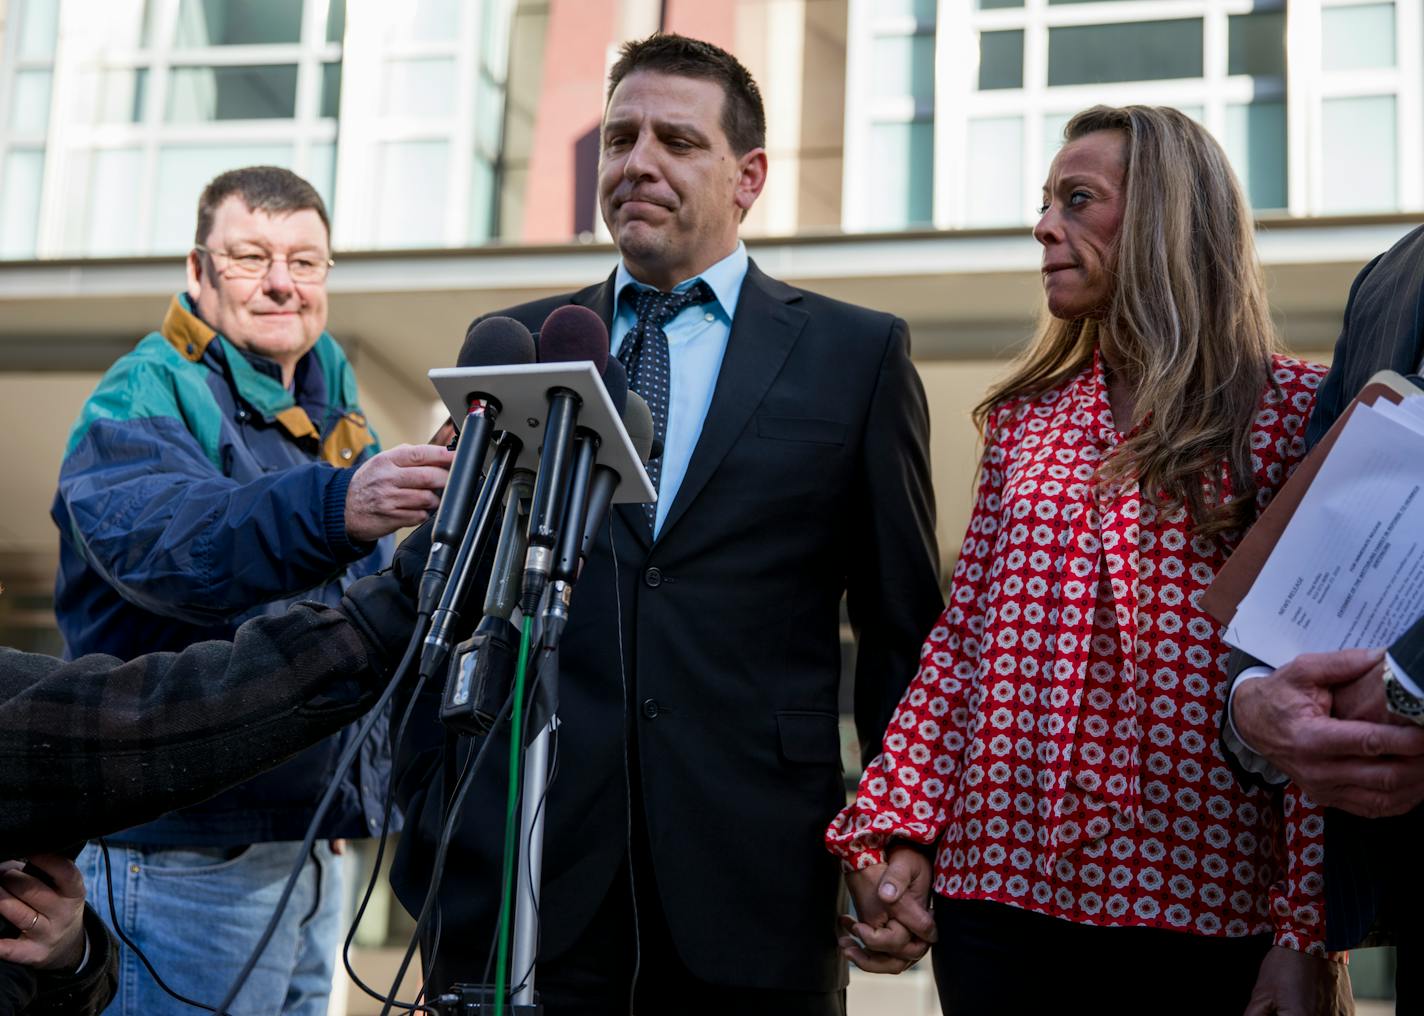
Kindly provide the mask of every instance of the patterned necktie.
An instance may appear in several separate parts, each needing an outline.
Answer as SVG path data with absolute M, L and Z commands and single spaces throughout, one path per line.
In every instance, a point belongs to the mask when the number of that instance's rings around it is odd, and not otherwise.
M 630 389 L 641 395 L 648 404 L 652 416 L 656 443 L 661 444 L 666 440 L 669 394 L 669 346 L 664 327 L 687 307 L 713 302 L 716 298 L 710 287 L 700 279 L 686 291 L 667 293 L 628 285 L 621 295 L 626 300 L 631 296 L 636 316 L 636 322 L 623 341 L 619 357 L 626 369 Z M 655 490 L 659 488 L 662 460 L 660 456 L 647 462 L 646 468 Z M 650 537 L 655 530 L 657 503 L 649 503 L 644 506 Z

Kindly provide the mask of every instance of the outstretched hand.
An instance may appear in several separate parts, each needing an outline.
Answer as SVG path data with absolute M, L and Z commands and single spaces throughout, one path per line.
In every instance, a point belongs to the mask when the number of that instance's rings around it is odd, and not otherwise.
M 930 859 L 911 846 L 891 846 L 887 862 L 846 874 L 846 882 L 859 919 L 844 914 L 840 919 L 843 930 L 848 933 L 839 940 L 843 955 L 863 971 L 899 974 L 923 957 L 937 936 L 929 901 L 932 873 Z

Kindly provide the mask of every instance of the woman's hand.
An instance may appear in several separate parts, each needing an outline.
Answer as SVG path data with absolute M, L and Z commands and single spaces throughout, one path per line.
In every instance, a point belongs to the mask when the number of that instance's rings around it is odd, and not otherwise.
M 18 929 L 18 937 L 0 939 L 0 960 L 49 971 L 71 972 L 77 968 L 84 955 L 84 908 L 85 888 L 81 873 L 72 861 L 60 855 L 38 854 L 28 858 L 28 865 L 19 861 L 0 862 L 0 914 Z
M 859 920 L 843 914 L 839 921 L 847 935 L 839 940 L 843 955 L 863 971 L 899 974 L 923 957 L 937 937 L 934 920 L 927 905 L 932 878 L 930 859 L 916 849 L 902 846 L 890 848 L 887 862 L 845 875 Z

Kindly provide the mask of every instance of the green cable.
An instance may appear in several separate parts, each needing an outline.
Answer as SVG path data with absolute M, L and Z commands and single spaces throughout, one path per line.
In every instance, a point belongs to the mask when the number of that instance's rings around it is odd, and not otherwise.
M 495 995 L 495 1016 L 504 1016 L 508 979 L 510 929 L 509 925 L 514 891 L 514 866 L 517 844 L 517 825 L 522 753 L 523 701 L 533 617 L 526 614 L 523 623 L 510 715 L 511 733 L 509 777 L 503 862 L 502 897 L 497 930 L 498 942 Z

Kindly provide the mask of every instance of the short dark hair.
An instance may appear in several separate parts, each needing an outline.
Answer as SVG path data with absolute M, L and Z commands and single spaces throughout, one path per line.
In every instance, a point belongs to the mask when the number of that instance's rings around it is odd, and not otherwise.
M 742 155 L 766 144 L 766 119 L 761 93 L 752 75 L 734 56 L 711 43 L 672 33 L 657 33 L 644 39 L 625 42 L 621 48 L 619 58 L 610 71 L 606 101 L 625 77 L 634 72 L 641 71 L 712 80 L 723 86 L 724 98 L 721 125 L 735 154 Z
M 250 210 L 266 212 L 271 215 L 285 214 L 308 209 L 316 211 L 330 236 L 330 221 L 324 202 L 313 186 L 304 179 L 287 169 L 273 166 L 252 166 L 226 171 L 208 183 L 199 197 L 195 244 L 204 245 L 212 228 L 216 210 L 225 200 L 234 195 L 240 197 Z

